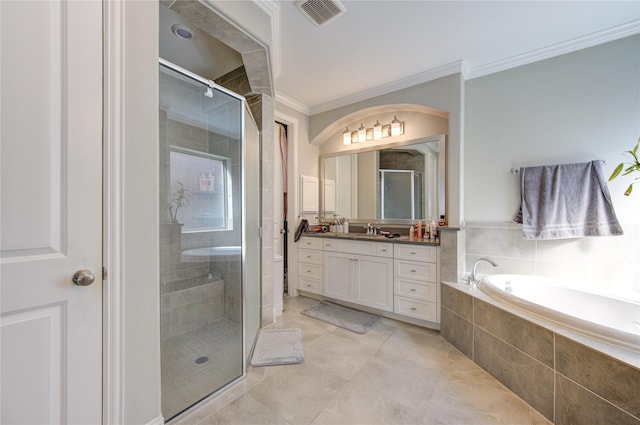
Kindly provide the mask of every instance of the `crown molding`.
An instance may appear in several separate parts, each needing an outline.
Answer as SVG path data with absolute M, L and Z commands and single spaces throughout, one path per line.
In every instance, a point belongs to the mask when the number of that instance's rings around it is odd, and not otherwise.
M 279 92 L 276 92 L 275 100 L 280 103 L 308 116 L 310 116 L 310 110 L 308 106 L 290 97 Z
M 276 95 L 276 100 L 287 106 L 309 116 L 389 93 L 460 72 L 465 80 L 477 78 L 524 65 L 566 54 L 638 34 L 640 33 L 640 20 L 635 20 L 628 23 L 550 46 L 490 63 L 476 66 L 472 66 L 462 60 L 406 77 L 402 79 L 318 105 L 308 106 L 294 99 L 280 93 Z
M 543 48 L 534 50 L 529 52 L 494 62 L 473 67 L 470 68 L 467 74 L 467 79 L 473 79 L 539 61 L 555 57 L 620 39 L 640 33 L 640 20 L 635 20 L 628 23 L 567 41 Z
M 272 16 L 276 10 L 280 7 L 279 3 L 275 0 L 253 0 L 256 5 L 260 7 L 264 12 L 270 16 Z
M 462 60 L 461 60 L 422 72 L 363 91 L 328 102 L 309 107 L 311 115 L 317 114 L 365 100 L 378 96 L 390 93 L 443 77 L 458 73 L 462 73 L 465 68 Z

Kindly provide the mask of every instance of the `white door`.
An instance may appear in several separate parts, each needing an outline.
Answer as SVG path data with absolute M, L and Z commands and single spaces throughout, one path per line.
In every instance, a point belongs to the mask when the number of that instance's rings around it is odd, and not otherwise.
M 0 419 L 1 424 L 93 424 L 101 422 L 102 391 L 102 217 L 102 3 L 94 1 L 0 1 L 1 107 L 1 181 L 1 262 L 0 279 L 1 378 Z M 73 273 L 83 269 L 93 270 L 95 281 L 87 287 L 72 283 Z M 79 281 L 86 284 L 90 280 L 87 272 Z
M 274 167 L 273 202 L 273 250 L 274 254 L 273 277 L 273 318 L 279 317 L 283 313 L 284 291 L 284 243 L 286 243 L 286 237 L 284 227 L 284 183 L 282 155 L 280 145 L 280 125 L 274 122 L 274 155 L 273 159 Z

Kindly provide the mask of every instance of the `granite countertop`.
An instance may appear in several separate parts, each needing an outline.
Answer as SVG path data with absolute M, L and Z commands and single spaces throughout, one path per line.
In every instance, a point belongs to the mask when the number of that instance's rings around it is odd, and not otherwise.
M 403 235 L 399 237 L 392 238 L 388 238 L 382 235 L 376 235 L 374 236 L 363 233 L 335 233 L 327 232 L 323 233 L 305 232 L 300 236 L 311 237 L 357 240 L 381 242 L 386 243 L 396 243 L 431 246 L 439 246 L 440 244 L 439 239 L 433 240 L 409 240 L 409 237 Z

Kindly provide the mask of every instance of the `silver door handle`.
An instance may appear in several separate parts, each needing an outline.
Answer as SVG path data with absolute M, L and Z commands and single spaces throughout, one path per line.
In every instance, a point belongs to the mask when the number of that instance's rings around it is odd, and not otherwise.
M 75 285 L 82 286 L 88 286 L 95 282 L 95 275 L 93 271 L 89 269 L 80 269 L 73 275 L 72 280 Z

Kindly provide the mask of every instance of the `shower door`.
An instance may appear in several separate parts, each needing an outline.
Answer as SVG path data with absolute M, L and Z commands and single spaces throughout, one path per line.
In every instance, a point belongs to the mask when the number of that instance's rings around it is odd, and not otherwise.
M 414 170 L 379 170 L 380 180 L 380 218 L 385 219 L 424 219 L 423 208 L 423 192 L 422 173 Z
M 202 80 L 184 70 L 168 65 L 163 61 L 160 67 L 160 165 L 159 176 L 160 268 L 162 399 L 163 417 L 168 420 L 233 381 L 244 375 L 246 353 L 244 341 L 245 335 L 244 285 L 259 285 L 259 281 L 245 282 L 243 259 L 247 243 L 256 244 L 257 236 L 247 242 L 244 212 L 244 160 L 244 100 L 238 95 L 204 85 Z M 254 206 L 251 214 L 260 209 Z

